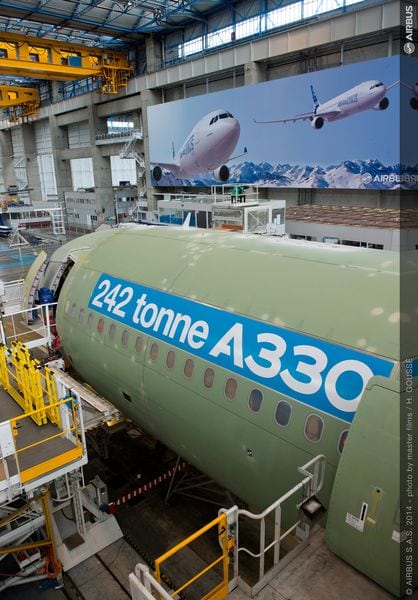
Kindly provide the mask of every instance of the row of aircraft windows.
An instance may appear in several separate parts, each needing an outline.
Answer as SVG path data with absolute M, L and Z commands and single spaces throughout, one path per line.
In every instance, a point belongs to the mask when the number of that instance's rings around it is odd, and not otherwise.
M 304 429 L 304 435 L 310 442 L 317 443 L 321 441 L 324 431 L 324 421 L 319 415 L 311 414 L 306 419 Z M 292 404 L 282 399 L 276 406 L 274 417 L 276 424 L 284 428 L 288 426 L 291 420 L 292 412 Z M 253 388 L 249 393 L 248 406 L 252 413 L 260 413 L 263 401 L 263 392 L 257 388 Z M 227 377 L 224 386 L 224 395 L 227 400 L 233 401 L 238 393 L 238 381 L 233 377 Z M 215 370 L 211 367 L 207 367 L 203 375 L 203 385 L 208 391 L 214 386 L 215 378 Z M 192 358 L 188 358 L 184 361 L 183 370 L 184 377 L 189 380 L 193 377 L 195 363 Z M 168 350 L 165 360 L 167 369 L 173 369 L 176 362 L 176 354 L 174 350 Z M 151 362 L 155 363 L 159 355 L 159 346 L 158 342 L 153 342 L 150 347 L 149 356 Z M 128 329 L 123 329 L 119 339 L 123 347 L 128 347 L 130 333 Z M 117 325 L 111 322 L 107 334 L 111 341 L 116 341 Z M 138 354 L 143 348 L 143 336 L 137 335 L 135 339 L 134 349 Z M 338 444 L 338 452 L 342 452 L 348 432 L 348 430 L 344 430 L 340 436 Z M 87 329 L 93 329 L 94 313 L 89 312 L 87 319 Z M 104 319 L 100 317 L 97 323 L 97 330 L 100 335 L 104 333 Z M 85 309 L 79 308 L 78 319 L 81 324 L 84 320 Z M 70 315 L 76 317 L 76 306 L 73 302 Z M 68 312 L 69 301 L 64 309 Z

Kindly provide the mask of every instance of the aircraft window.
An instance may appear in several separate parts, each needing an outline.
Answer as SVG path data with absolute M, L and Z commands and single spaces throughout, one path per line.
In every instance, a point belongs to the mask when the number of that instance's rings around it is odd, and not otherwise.
M 135 350 L 137 353 L 141 352 L 143 345 L 143 340 L 142 336 L 138 336 L 136 339 L 135 346 Z
M 174 367 L 175 363 L 175 352 L 171 350 L 167 353 L 166 362 L 166 367 L 170 369 Z
M 127 401 L 132 402 L 131 396 L 127 393 L 126 392 L 122 392 L 123 396 Z
M 233 378 L 228 378 L 225 385 L 225 397 L 230 400 L 232 400 L 235 398 L 237 391 L 238 385 L 237 381 Z
M 192 377 L 194 368 L 194 361 L 191 359 L 187 359 L 185 362 L 184 369 L 184 373 L 185 377 L 190 379 Z
M 111 324 L 109 330 L 109 338 L 112 340 L 114 340 L 116 331 L 116 326 L 115 324 Z
M 72 305 L 71 312 L 71 316 L 75 316 L 76 309 L 76 305 L 74 302 Z
M 208 389 L 212 388 L 214 383 L 215 373 L 213 369 L 209 367 L 205 370 L 204 377 L 204 386 Z
M 291 415 L 292 409 L 291 405 L 285 401 L 280 401 L 276 407 L 275 416 L 275 420 L 277 424 L 285 428 L 289 423 Z
M 345 430 L 341 432 L 341 433 L 338 444 L 338 450 L 340 454 L 341 454 L 345 446 L 346 441 L 348 433 L 348 430 Z
M 227 115 L 228 113 L 228 117 L 233 118 L 234 118 L 232 114 L 228 112 Z
M 79 315 L 79 322 L 81 323 L 83 320 L 84 316 L 84 312 L 85 312 L 83 308 L 80 308 Z
M 70 304 L 70 300 L 69 302 L 68 298 L 65 304 L 64 312 L 67 313 L 68 313 L 69 308 Z
M 255 388 L 251 390 L 249 397 L 249 406 L 250 410 L 256 413 L 260 411 L 262 403 L 263 398 L 263 394 L 260 390 Z
M 305 435 L 308 440 L 312 442 L 319 442 L 322 437 L 324 425 L 322 418 L 317 415 L 312 414 L 307 417 L 305 424 Z
M 229 117 L 228 113 L 222 113 L 219 115 L 219 119 L 229 118 L 227 117 Z
M 156 361 L 158 357 L 159 347 L 157 343 L 153 343 L 151 346 L 150 353 L 150 357 L 152 362 L 156 362 Z
M 87 326 L 90 330 L 92 328 L 93 320 L 93 314 L 91 313 L 89 313 L 87 322 Z
M 129 331 L 125 329 L 122 334 L 122 338 L 121 339 L 123 347 L 128 345 L 129 337 Z
M 98 322 L 97 328 L 100 334 L 101 332 L 102 334 L 104 327 L 104 319 L 102 318 L 100 318 Z

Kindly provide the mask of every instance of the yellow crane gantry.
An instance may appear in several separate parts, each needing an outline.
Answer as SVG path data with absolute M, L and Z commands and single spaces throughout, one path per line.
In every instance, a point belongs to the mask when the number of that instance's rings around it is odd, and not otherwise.
M 10 121 L 16 121 L 21 117 L 26 117 L 35 113 L 40 104 L 39 93 L 38 88 L 22 87 L 7 85 L 0 85 L 0 108 L 7 108 L 9 112 Z
M 133 66 L 129 65 L 127 57 L 123 52 L 68 43 L 64 43 L 54 40 L 30 37 L 6 32 L 0 32 L 0 75 L 12 75 L 31 78 L 66 81 L 80 79 L 91 76 L 102 80 L 102 86 L 100 90 L 103 94 L 117 94 L 119 89 L 127 85 L 128 79 L 133 70 Z

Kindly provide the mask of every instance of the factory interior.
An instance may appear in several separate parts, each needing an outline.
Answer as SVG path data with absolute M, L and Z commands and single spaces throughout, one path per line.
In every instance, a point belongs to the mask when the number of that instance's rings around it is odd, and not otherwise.
M 413 440 L 418 427 L 418 187 L 418 65 L 413 40 L 418 38 L 418 7 L 393 0 L 232 0 L 0 0 L 0 597 L 5 599 L 108 600 L 223 600 L 386 600 L 418 596 L 418 528 L 418 443 Z

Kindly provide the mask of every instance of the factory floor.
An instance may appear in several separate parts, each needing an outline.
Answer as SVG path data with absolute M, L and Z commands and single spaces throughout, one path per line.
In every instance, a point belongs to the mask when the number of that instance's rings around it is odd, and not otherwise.
M 314 534 L 307 548 L 281 573 L 272 580 L 255 598 L 262 600 L 393 600 L 393 596 L 350 567 L 325 548 L 322 529 Z M 123 538 L 112 544 L 98 554 L 70 570 L 65 577 L 65 590 L 41 589 L 46 585 L 43 581 L 6 590 L 2 595 L 3 600 L 34 600 L 38 598 L 46 600 L 97 600 L 109 599 L 114 600 L 124 600 L 130 597 L 129 591 L 128 576 L 141 559 Z M 228 595 L 228 600 L 249 600 L 248 596 L 238 589 Z M 407 598 L 418 599 L 418 591 Z
M 259 600 L 393 600 L 395 597 L 340 559 L 327 548 L 324 541 L 325 533 L 323 529 L 319 529 L 312 536 L 307 547 L 255 597 Z M 248 600 L 248 596 L 239 590 L 235 590 L 228 596 L 229 600 Z M 409 598 L 418 599 L 418 591 Z

